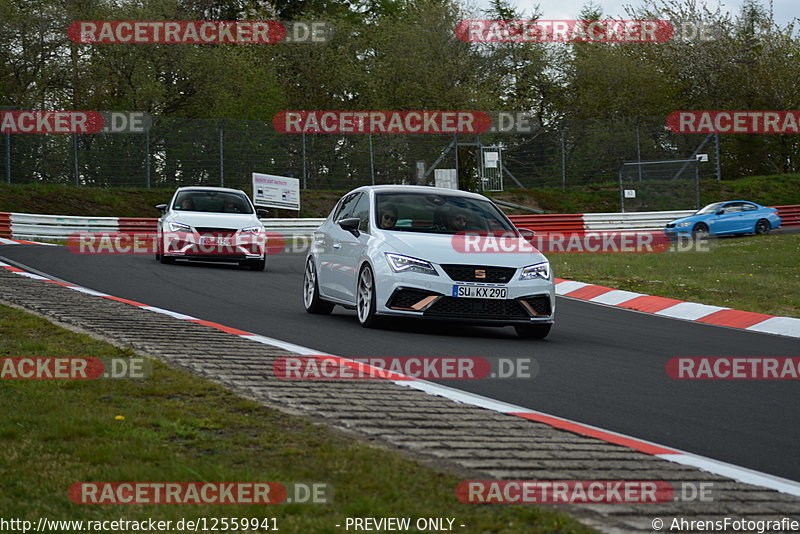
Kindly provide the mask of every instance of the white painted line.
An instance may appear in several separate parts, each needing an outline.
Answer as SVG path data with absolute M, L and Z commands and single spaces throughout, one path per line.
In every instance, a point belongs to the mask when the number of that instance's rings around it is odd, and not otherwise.
M 658 315 L 693 321 L 719 311 L 729 309 L 727 308 L 690 302 L 682 302 L 654 313 Z
M 4 238 L 0 238 L 0 244 L 5 245 L 9 245 L 18 244 L 14 241 L 9 239 Z
M 38 280 L 49 280 L 49 278 L 35 274 L 27 272 L 17 272 L 16 274 L 26 277 Z
M 640 296 L 644 296 L 644 294 L 621 290 L 614 290 L 597 296 L 588 301 L 609 305 L 617 305 Z
M 558 295 L 564 295 L 587 286 L 591 284 L 574 281 L 566 281 L 556 284 L 555 288 Z
M 245 335 L 239 336 L 245 339 L 252 340 L 267 345 L 269 345 L 306 356 L 317 355 L 333 356 L 332 354 L 283 341 L 273 338 L 255 334 L 250 335 Z
M 106 294 L 96 291 L 90 289 L 75 285 L 69 286 L 71 288 L 70 289 L 91 295 L 103 297 L 110 296 Z
M 197 318 L 191 316 L 152 306 L 143 306 L 140 308 L 150 311 L 166 315 L 173 317 L 177 319 L 186 320 L 197 320 Z
M 654 456 L 680 464 L 695 467 L 711 473 L 730 478 L 746 484 L 770 488 L 780 492 L 800 497 L 800 482 L 798 482 L 719 461 L 689 453 L 676 455 L 672 454 L 659 454 Z
M 405 386 L 423 391 L 429 394 L 444 397 L 459 403 L 466 404 L 483 408 L 502 413 L 510 413 L 514 412 L 527 413 L 536 413 L 529 409 L 499 401 L 479 395 L 459 390 L 438 384 L 422 380 L 404 381 L 397 381 L 393 380 L 392 382 L 401 386 Z
M 800 319 L 788 317 L 773 317 L 746 328 L 747 330 L 781 335 L 795 337 L 800 337 Z

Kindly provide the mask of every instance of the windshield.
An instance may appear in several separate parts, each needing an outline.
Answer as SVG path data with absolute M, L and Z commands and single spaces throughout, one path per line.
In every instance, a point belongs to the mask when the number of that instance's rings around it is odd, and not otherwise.
M 253 209 L 248 199 L 243 193 L 223 192 L 208 190 L 192 190 L 179 192 L 176 197 L 172 208 L 177 211 L 187 211 L 217 213 L 242 214 L 253 214 Z
M 480 200 L 455 195 L 415 193 L 392 193 L 376 193 L 376 226 L 384 230 L 446 234 L 453 234 L 465 231 L 516 231 L 497 207 L 488 200 Z
M 726 203 L 723 202 L 716 202 L 718 203 L 713 203 L 706 206 L 700 210 L 695 214 L 701 214 L 714 213 L 721 207 Z

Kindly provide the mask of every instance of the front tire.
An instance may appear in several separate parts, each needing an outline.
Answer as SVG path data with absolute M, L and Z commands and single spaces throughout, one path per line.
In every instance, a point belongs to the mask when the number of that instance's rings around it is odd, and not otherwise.
M 310 257 L 307 262 L 304 277 L 304 307 L 307 312 L 313 314 L 330 314 L 334 308 L 333 304 L 324 301 L 320 298 L 318 286 L 318 282 L 315 265 Z
M 702 239 L 706 239 L 709 237 L 709 233 L 708 226 L 703 223 L 699 223 L 692 229 L 692 236 L 694 240 Z
M 363 327 L 368 328 L 376 327 L 379 321 L 376 315 L 376 304 L 375 285 L 373 273 L 369 265 L 365 265 L 361 270 L 358 278 L 357 291 L 357 314 L 359 322 Z
M 533 324 L 529 325 L 520 325 L 514 327 L 519 337 L 525 339 L 544 339 L 550 332 L 552 324 Z
M 766 219 L 762 219 L 756 222 L 755 229 L 755 233 L 758 235 L 765 235 L 769 233 L 771 229 L 770 223 Z

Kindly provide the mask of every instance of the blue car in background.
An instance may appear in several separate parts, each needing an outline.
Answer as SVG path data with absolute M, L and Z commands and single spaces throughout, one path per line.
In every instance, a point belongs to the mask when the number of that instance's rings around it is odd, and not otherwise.
M 781 221 L 776 209 L 745 201 L 729 201 L 709 204 L 691 216 L 680 218 L 667 223 L 664 229 L 665 234 L 671 238 L 686 237 L 701 238 L 707 236 L 754 233 L 762 235 L 780 227 Z

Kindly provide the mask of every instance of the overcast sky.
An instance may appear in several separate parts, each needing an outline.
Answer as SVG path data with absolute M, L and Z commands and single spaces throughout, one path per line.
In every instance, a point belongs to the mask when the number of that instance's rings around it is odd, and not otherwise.
M 530 15 L 533 7 L 538 4 L 542 10 L 542 19 L 572 19 L 577 17 L 586 0 L 508 0 L 520 10 Z M 775 20 L 780 26 L 784 26 L 794 18 L 800 16 L 800 0 L 772 0 Z M 638 0 L 594 0 L 595 4 L 600 4 L 606 16 L 615 17 L 625 16 L 624 5 L 631 5 L 635 8 L 643 3 Z M 712 10 L 719 6 L 735 15 L 739 13 L 743 0 L 707 0 L 707 4 Z M 479 8 L 486 8 L 490 4 L 489 0 L 472 0 Z M 769 0 L 762 0 L 762 5 L 769 6 Z

